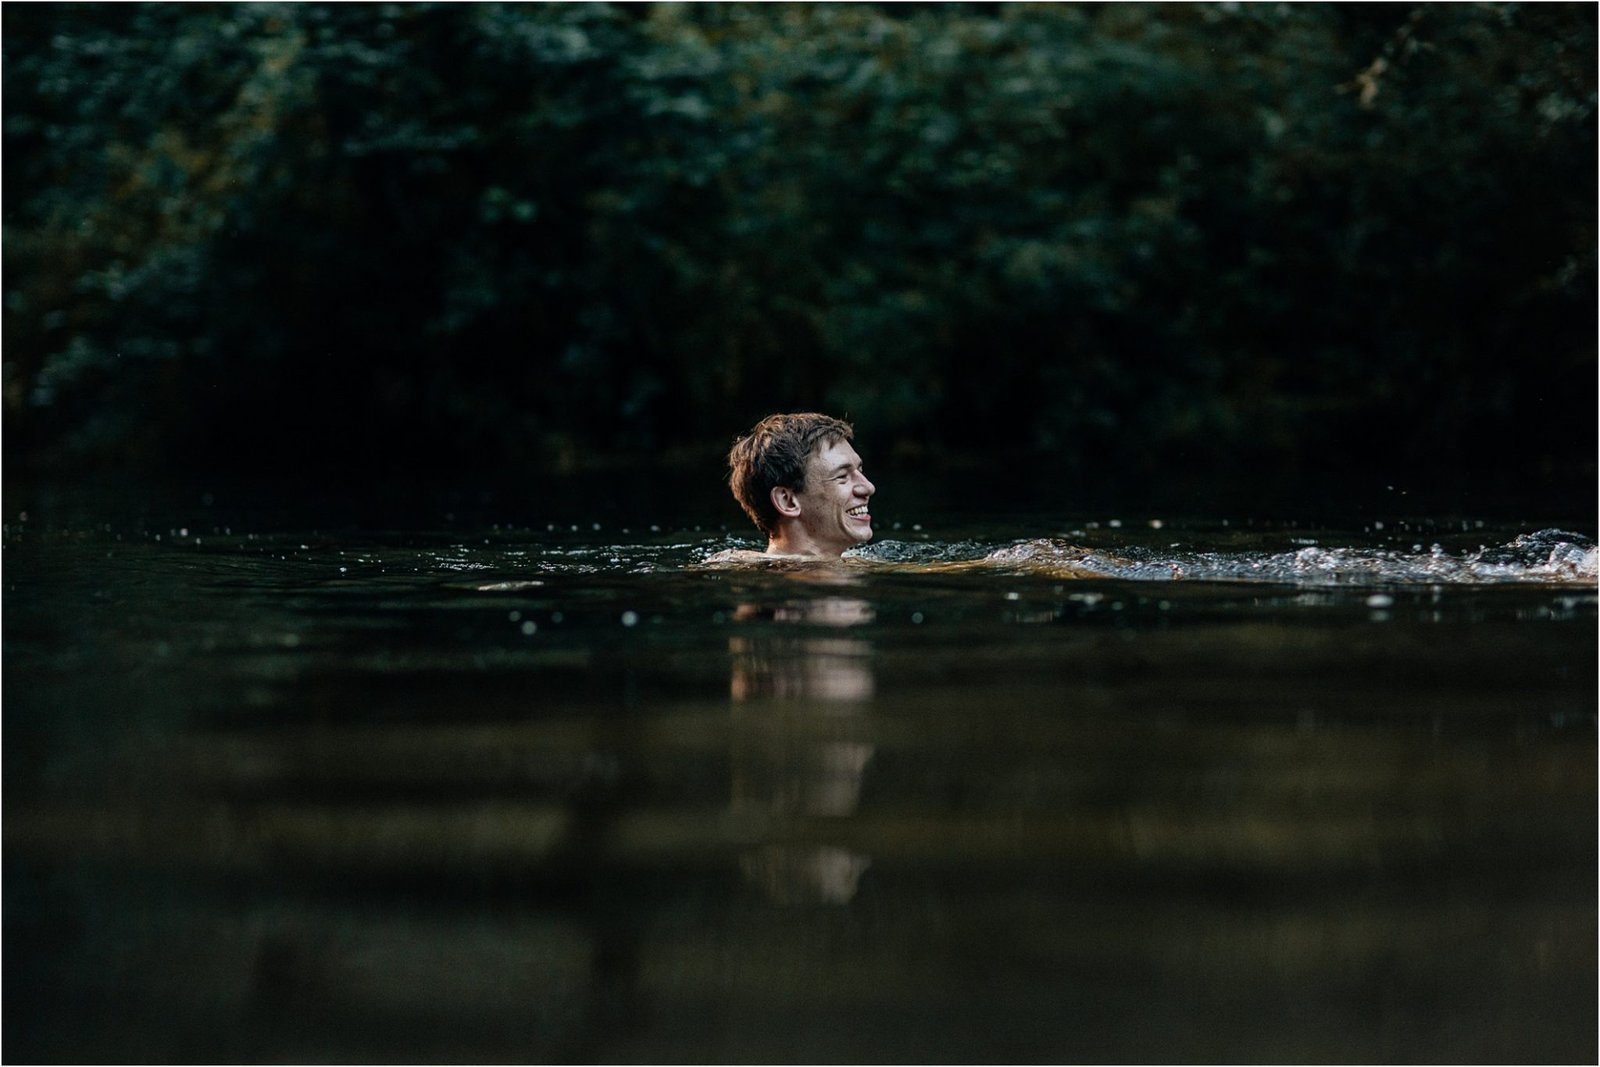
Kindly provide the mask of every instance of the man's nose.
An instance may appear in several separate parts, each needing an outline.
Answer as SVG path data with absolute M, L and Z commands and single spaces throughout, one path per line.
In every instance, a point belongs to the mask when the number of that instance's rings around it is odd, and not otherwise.
M 871 481 L 863 474 L 858 474 L 858 479 L 855 492 L 859 495 L 869 496 L 875 494 L 875 487 Z

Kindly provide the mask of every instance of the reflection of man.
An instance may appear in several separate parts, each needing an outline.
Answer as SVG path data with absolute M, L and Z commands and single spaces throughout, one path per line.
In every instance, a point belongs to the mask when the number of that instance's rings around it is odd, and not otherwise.
M 849 442 L 854 434 L 849 423 L 816 413 L 770 415 L 734 444 L 729 454 L 730 484 L 737 501 L 768 538 L 766 552 L 732 551 L 717 554 L 709 562 L 785 557 L 836 559 L 849 548 L 872 539 L 869 501 L 876 489 L 862 472 L 862 461 Z
M 833 844 L 821 820 L 851 817 L 860 802 L 865 770 L 874 753 L 862 718 L 875 693 L 871 643 L 841 634 L 814 636 L 814 627 L 844 628 L 871 623 L 874 609 L 864 601 L 839 596 L 787 602 L 768 610 L 753 604 L 741 605 L 735 617 L 750 625 L 730 641 L 733 707 L 732 798 L 734 812 L 771 820 L 772 838 L 742 853 L 739 863 L 746 877 L 781 902 L 846 903 L 853 898 L 869 858 Z M 759 625 L 768 618 L 782 629 Z M 793 624 L 806 629 L 780 632 Z

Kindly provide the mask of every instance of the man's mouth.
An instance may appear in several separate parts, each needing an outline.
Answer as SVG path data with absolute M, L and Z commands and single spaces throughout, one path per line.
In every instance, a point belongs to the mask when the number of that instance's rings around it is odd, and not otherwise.
M 865 518 L 869 517 L 869 509 L 867 504 L 863 504 L 846 510 L 846 514 L 853 518 Z

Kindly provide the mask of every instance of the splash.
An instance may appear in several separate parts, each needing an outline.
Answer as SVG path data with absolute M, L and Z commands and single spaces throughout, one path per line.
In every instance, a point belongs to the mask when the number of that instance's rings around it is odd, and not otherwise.
M 1436 544 L 1426 551 L 1312 546 L 1281 553 L 1218 552 L 1157 552 L 1131 547 L 1117 554 L 1094 551 L 1054 539 L 1029 540 L 988 553 L 983 562 L 1013 570 L 1073 577 L 1097 576 L 1144 580 L 1175 580 L 1179 579 L 1267 581 L 1306 585 L 1565 583 L 1593 584 L 1600 575 L 1595 544 L 1584 536 L 1552 528 L 1518 536 L 1506 544 L 1451 554 Z

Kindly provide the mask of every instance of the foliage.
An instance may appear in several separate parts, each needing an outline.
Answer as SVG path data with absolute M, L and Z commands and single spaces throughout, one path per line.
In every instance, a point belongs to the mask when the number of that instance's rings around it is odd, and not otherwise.
M 1592 5 L 931 5 L 73 4 L 5 7 L 5 429 L 12 456 L 242 463 L 499 460 L 556 463 L 723 443 L 766 411 L 818 407 L 851 415 L 877 449 L 1022 450 L 1082 464 L 1115 454 L 1131 464 L 1264 462 L 1310 470 L 1469 462 L 1537 470 L 1592 462 L 1595 286 L 1595 10 Z

